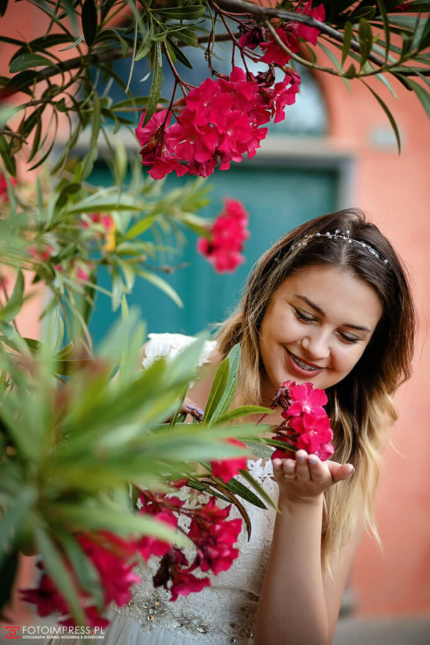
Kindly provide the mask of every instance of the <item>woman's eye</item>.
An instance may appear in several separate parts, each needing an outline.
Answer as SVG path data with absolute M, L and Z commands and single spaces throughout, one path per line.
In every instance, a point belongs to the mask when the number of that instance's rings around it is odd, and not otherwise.
M 341 337 L 344 342 L 351 343 L 353 344 L 359 342 L 360 340 L 359 338 L 347 336 L 344 334 L 340 332 L 339 331 L 339 336 Z
M 315 319 L 312 317 L 305 316 L 304 314 L 297 309 L 294 308 L 294 311 L 295 315 L 299 320 L 307 322 L 313 322 Z

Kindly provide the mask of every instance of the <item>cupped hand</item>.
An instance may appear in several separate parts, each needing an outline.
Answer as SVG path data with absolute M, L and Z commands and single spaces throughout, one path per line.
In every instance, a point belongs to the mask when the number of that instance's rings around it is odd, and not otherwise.
M 326 489 L 340 481 L 349 479 L 356 469 L 350 464 L 342 464 L 329 460 L 323 462 L 315 455 L 309 455 L 305 450 L 299 450 L 296 454 L 294 459 L 273 459 L 273 470 L 274 478 L 279 486 L 280 500 L 284 498 L 292 502 L 311 502 L 316 500 Z

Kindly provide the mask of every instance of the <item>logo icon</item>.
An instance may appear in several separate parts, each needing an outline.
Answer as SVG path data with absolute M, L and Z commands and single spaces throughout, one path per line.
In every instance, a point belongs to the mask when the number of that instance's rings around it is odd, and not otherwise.
M 18 639 L 20 638 L 19 634 L 20 628 L 19 626 L 7 626 L 5 627 L 6 631 L 6 635 L 5 638 L 8 639 Z

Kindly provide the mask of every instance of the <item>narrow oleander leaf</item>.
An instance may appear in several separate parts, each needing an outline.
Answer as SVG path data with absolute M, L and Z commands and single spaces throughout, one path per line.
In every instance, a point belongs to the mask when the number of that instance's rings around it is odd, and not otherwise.
M 344 41 L 342 51 L 342 55 L 341 64 L 343 68 L 346 59 L 349 53 L 353 35 L 353 28 L 351 22 L 346 22 L 344 29 Z
M 371 27 L 369 23 L 365 18 L 361 18 L 359 28 L 360 59 L 360 63 L 361 67 L 365 64 L 372 50 L 373 36 Z
M 203 425 L 209 425 L 222 398 L 226 390 L 229 378 L 230 368 L 230 361 L 227 356 L 220 364 L 216 372 L 205 409 L 205 413 Z
M 180 297 L 170 284 L 160 276 L 156 274 L 140 268 L 136 270 L 136 274 L 149 282 L 154 285 L 162 291 L 172 299 L 176 303 L 178 307 L 183 308 L 184 306 L 183 302 Z
M 152 226 L 156 220 L 156 216 L 148 216 L 143 218 L 134 225 L 126 234 L 124 239 L 129 240 L 134 238 L 140 235 Z
M 239 471 L 243 477 L 266 503 L 277 511 L 280 512 L 276 504 L 271 497 L 257 481 L 251 475 L 248 470 L 243 469 Z
M 196 47 L 198 47 L 198 40 L 197 35 L 193 30 L 184 28 L 177 31 L 173 34 L 186 45 Z
M 0 135 L 0 155 L 2 159 L 4 165 L 9 174 L 16 178 L 16 163 L 15 159 L 11 154 L 11 149 L 9 144 L 8 144 L 4 135 Z
M 3 309 L 0 309 L 0 321 L 8 323 L 15 319 L 22 307 L 23 302 L 24 290 L 24 278 L 21 269 L 18 273 L 13 292 L 6 305 Z
M 93 113 L 91 137 L 90 139 L 89 150 L 85 158 L 82 168 L 81 180 L 85 180 L 91 173 L 98 154 L 98 140 L 101 124 L 101 109 L 100 100 L 97 93 L 94 91 L 93 102 Z
M 390 48 L 390 27 L 387 13 L 385 5 L 383 0 L 377 0 L 377 4 L 383 21 L 385 38 L 385 65 L 388 59 Z
M 318 45 L 325 53 L 330 59 L 333 63 L 338 71 L 342 74 L 341 77 L 347 88 L 351 94 L 351 86 L 348 80 L 342 72 L 342 66 L 334 52 L 332 52 L 329 48 L 324 46 L 320 41 Z
M 398 149 L 399 155 L 401 151 L 401 140 L 399 131 L 395 120 L 391 112 L 385 103 L 373 89 L 363 80 L 362 81 L 366 86 L 378 102 L 386 114 L 389 120 L 394 132 L 396 138 Z
M 233 420 L 246 416 L 253 414 L 258 414 L 262 415 L 269 414 L 274 411 L 269 408 L 264 407 L 260 406 L 246 405 L 245 406 L 241 406 L 231 411 L 224 414 L 216 419 L 216 424 L 220 424 L 219 425 L 231 422 Z
M 157 42 L 154 49 L 154 66 L 152 83 L 144 121 L 144 125 L 146 125 L 154 113 L 156 109 L 161 93 L 162 79 L 162 60 L 161 43 Z
M 253 505 L 263 509 L 267 509 L 266 505 L 262 501 L 258 496 L 253 493 L 250 489 L 234 478 L 225 484 L 228 489 L 234 494 L 238 495 Z
M 204 16 L 206 11 L 205 6 L 199 5 L 201 6 L 181 7 L 173 7 L 160 9 L 156 9 L 156 12 L 162 15 L 172 19 L 179 20 L 195 20 Z
M 61 52 L 66 51 L 68 51 L 76 47 L 82 42 L 84 41 L 84 35 L 83 35 L 79 37 L 72 43 L 72 44 L 60 50 Z
M 419 84 L 414 81 L 408 77 L 404 77 L 407 84 L 415 93 L 424 108 L 426 112 L 428 117 L 430 117 L 430 95 L 426 88 Z
M 7 9 L 8 1 L 9 0 L 0 0 L 0 17 L 3 17 L 5 14 Z
M 11 64 L 9 69 L 10 73 L 16 73 L 20 72 L 36 67 L 44 66 L 45 67 L 55 67 L 56 65 L 53 61 L 46 57 L 38 54 L 27 53 L 19 56 L 13 60 Z
M 214 422 L 220 415 L 224 415 L 228 410 L 230 406 L 237 388 L 239 367 L 241 352 L 239 343 L 238 343 L 232 347 L 227 356 L 229 363 L 229 373 L 226 387 L 223 395 L 213 417 Z
M 166 44 L 169 50 L 170 55 L 179 62 L 190 69 L 194 69 L 190 61 L 176 44 L 169 38 L 166 39 Z
M 82 9 L 82 27 L 85 40 L 86 44 L 90 47 L 92 46 L 96 39 L 97 33 L 97 9 L 94 0 L 85 0 Z

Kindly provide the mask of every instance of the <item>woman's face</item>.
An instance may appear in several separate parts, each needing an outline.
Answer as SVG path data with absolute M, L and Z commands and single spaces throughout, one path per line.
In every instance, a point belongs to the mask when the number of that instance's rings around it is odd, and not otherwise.
M 323 266 L 307 267 L 285 280 L 272 297 L 263 318 L 260 334 L 260 350 L 264 368 L 262 379 L 262 393 L 265 400 L 270 399 L 283 381 L 293 380 L 298 383 L 311 382 L 316 388 L 325 389 L 341 381 L 355 366 L 369 342 L 382 314 L 382 305 L 374 289 L 345 270 Z

